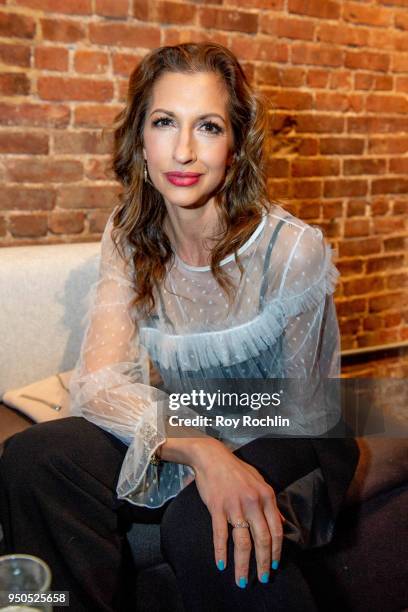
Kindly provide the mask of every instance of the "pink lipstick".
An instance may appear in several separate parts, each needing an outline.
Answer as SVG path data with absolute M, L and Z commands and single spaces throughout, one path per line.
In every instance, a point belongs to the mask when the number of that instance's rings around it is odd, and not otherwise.
M 169 172 L 165 173 L 166 177 L 171 184 L 178 186 L 190 186 L 197 183 L 201 175 L 201 174 L 197 173 L 185 172 Z

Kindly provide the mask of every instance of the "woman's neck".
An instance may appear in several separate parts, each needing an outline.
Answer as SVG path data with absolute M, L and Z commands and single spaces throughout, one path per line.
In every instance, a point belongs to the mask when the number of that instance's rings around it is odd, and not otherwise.
M 189 265 L 198 266 L 205 266 L 210 264 L 210 250 L 213 245 L 211 239 L 220 229 L 218 214 L 215 208 L 209 204 L 198 208 L 192 209 L 171 206 L 167 208 L 167 213 L 164 223 L 164 229 L 168 236 L 177 255 L 181 260 Z

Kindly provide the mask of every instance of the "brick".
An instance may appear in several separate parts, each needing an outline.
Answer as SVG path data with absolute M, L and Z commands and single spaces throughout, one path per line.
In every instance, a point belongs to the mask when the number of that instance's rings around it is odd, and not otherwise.
M 362 154 L 364 150 L 365 138 L 331 137 L 320 139 L 320 153 L 324 155 L 345 155 Z
M 387 200 L 382 198 L 376 198 L 371 201 L 370 212 L 372 216 L 378 216 L 387 214 L 389 211 L 389 204 Z
M 139 55 L 133 54 L 118 53 L 114 53 L 112 57 L 113 73 L 121 75 L 128 77 L 131 73 L 138 65 L 142 59 Z
M 338 160 L 332 159 L 297 159 L 292 162 L 292 174 L 294 177 L 321 176 L 329 176 L 338 175 L 340 171 L 340 165 Z
M 263 90 L 269 105 L 273 108 L 283 109 L 298 110 L 311 109 L 313 104 L 313 99 L 311 94 L 306 92 L 285 90 L 267 91 Z
M 58 42 L 73 43 L 86 39 L 86 31 L 85 26 L 78 22 L 73 20 L 44 18 L 40 20 L 43 37 L 45 40 L 49 40 Z
M 47 216 L 40 214 L 25 214 L 23 215 L 12 215 L 10 218 L 9 226 L 11 234 L 16 237 L 34 237 L 47 235 Z
M 91 0 L 68 0 L 14 0 L 17 5 L 46 12 L 65 13 L 69 14 L 88 15 L 92 14 L 92 5 Z
M 336 2 L 329 0 L 288 0 L 288 11 L 291 13 L 301 14 L 324 19 L 340 19 L 340 5 L 336 0 Z
M 103 135 L 98 131 L 65 131 L 61 133 L 56 132 L 54 135 L 54 152 L 57 154 L 71 154 L 75 155 L 88 154 L 100 155 L 112 153 L 112 135 Z
M 127 17 L 129 12 L 129 0 L 95 0 L 95 13 L 107 17 L 118 18 Z
M 380 238 L 376 237 L 369 237 L 362 239 L 351 239 L 344 241 L 340 242 L 339 247 L 339 253 L 340 257 L 348 257 L 361 256 L 379 253 L 381 250 L 382 242 Z
M 408 54 L 401 54 L 403 53 L 394 55 L 393 60 L 393 67 L 392 67 L 394 72 L 408 72 Z
M 75 71 L 82 73 L 100 74 L 106 72 L 109 64 L 108 54 L 103 52 L 87 51 L 76 51 L 74 59 L 74 63 Z
M 384 322 L 382 317 L 377 315 L 370 315 L 364 319 L 363 326 L 365 331 L 374 331 L 383 327 Z
M 307 155 L 316 156 L 319 152 L 319 144 L 317 139 L 309 138 L 303 138 L 299 139 L 294 139 L 294 146 L 292 150 L 302 156 L 309 156 Z M 288 145 L 292 141 L 288 138 Z
M 101 158 L 90 159 L 86 161 L 85 168 L 85 175 L 88 179 L 95 180 L 114 180 L 115 176 L 112 167 L 112 160 L 110 156 L 109 158 L 99 159 Z
M 359 95 L 347 94 L 322 92 L 317 92 L 315 96 L 315 106 L 316 110 L 331 110 L 337 112 L 341 111 L 346 112 L 350 111 L 359 112 L 363 109 L 363 98 Z
M 345 196 L 345 197 L 366 196 L 368 189 L 368 185 L 366 180 L 336 179 L 338 180 L 328 180 L 324 182 L 324 197 L 338 197 Z
M 284 8 L 285 0 L 239 0 L 239 7 L 243 6 L 258 9 L 272 9 L 282 11 Z M 211 0 L 211 4 L 222 4 L 222 0 Z M 235 4 L 234 0 L 228 1 L 223 4 L 229 4 L 233 5 Z M 205 0 L 203 1 L 209 1 Z
M 129 47 L 137 47 L 154 48 L 160 45 L 160 28 L 143 25 L 115 23 L 91 23 L 89 26 L 89 38 L 90 42 L 102 45 L 110 45 L 114 47 L 118 47 L 122 46 Z
M 323 231 L 324 235 L 328 238 L 339 238 L 341 235 L 341 225 L 336 219 L 331 219 L 327 221 L 320 221 L 319 224 L 320 227 Z
M 118 79 L 117 82 L 117 96 L 116 96 L 119 102 L 126 102 L 127 98 L 128 90 L 128 86 L 129 84 L 128 79 Z
M 394 214 L 408 214 L 408 201 L 400 200 L 402 201 L 395 201 L 394 204 L 393 210 Z
M 384 316 L 384 326 L 388 328 L 389 327 L 394 327 L 400 325 L 402 318 L 401 314 L 399 312 L 395 312 L 393 313 L 389 313 Z
M 397 237 L 393 237 L 389 238 L 383 240 L 385 252 L 396 251 L 406 251 L 408 247 L 408 240 L 406 236 L 401 236 Z
M 37 182 L 41 183 L 54 182 L 69 182 L 81 180 L 83 175 L 83 169 L 82 165 L 79 161 L 73 160 L 37 159 L 33 158 L 28 160 L 15 160 L 7 163 L 6 170 L 9 180 L 21 182 Z
M 340 331 L 342 335 L 344 334 L 346 335 L 351 334 L 353 335 L 357 333 L 360 328 L 360 318 L 352 318 L 354 319 L 341 320 L 339 321 L 339 325 Z
M 373 229 L 375 234 L 379 234 L 384 235 L 392 233 L 399 233 L 403 230 L 404 226 L 404 218 L 396 217 L 378 217 L 373 219 Z
M 328 66 L 337 67 L 343 65 L 343 51 L 329 46 L 323 46 L 322 44 L 302 43 L 293 43 L 291 47 L 292 57 L 292 64 L 309 64 L 323 66 Z
M 389 168 L 389 169 L 391 173 L 395 173 L 406 174 L 408 171 L 408 158 L 406 157 L 404 158 L 396 158 L 390 159 Z
M 30 82 L 26 74 L 20 73 L 2 73 L 0 76 L 0 95 L 8 96 L 19 95 L 28 95 L 30 91 Z
M 313 22 L 309 22 L 304 19 L 290 19 L 281 17 L 277 17 L 272 13 L 267 13 L 260 21 L 260 31 L 264 33 L 272 35 L 279 38 L 289 38 L 297 40 L 313 40 L 314 36 L 315 26 Z
M 388 344 L 393 343 L 398 341 L 398 335 L 397 331 L 391 330 L 386 330 L 384 329 L 362 335 L 357 337 L 358 347 L 364 347 L 383 346 L 384 344 Z
M 369 138 L 368 143 L 368 150 L 370 153 L 381 154 L 402 154 L 408 152 L 408 136 L 393 136 L 391 135 L 387 137 L 378 137 L 380 138 L 373 137 Z
M 201 7 L 198 14 L 200 27 L 222 30 L 235 31 L 247 33 L 256 33 L 258 29 L 258 15 L 254 13 L 237 10 L 228 10 L 212 7 Z
M 68 209 L 97 208 L 112 208 L 117 200 L 121 188 L 117 185 L 103 185 L 99 186 L 76 186 L 68 187 L 62 186 L 59 191 L 59 195 L 58 204 L 61 208 Z
M 103 233 L 108 219 L 110 215 L 110 211 L 93 211 L 89 213 L 89 233 Z
M 325 219 L 330 219 L 338 217 L 343 217 L 343 206 L 342 199 L 338 201 L 328 202 L 322 202 L 322 217 Z
M 0 44 L 0 62 L 8 65 L 24 67 L 29 67 L 30 65 L 31 50 L 29 46 L 14 44 Z
M 365 312 L 366 308 L 366 298 L 358 298 L 356 299 L 348 299 L 345 301 L 340 301 L 336 302 L 336 308 L 338 316 L 348 316 L 352 315 L 356 313 L 361 313 Z
M 343 14 L 342 16 L 344 20 L 360 25 L 369 25 L 379 27 L 387 27 L 392 25 L 393 16 L 393 12 L 387 9 L 376 6 L 367 6 L 359 4 L 356 2 L 343 2 Z
M 342 45 L 355 47 L 362 46 L 367 46 L 369 43 L 370 34 L 369 30 L 347 26 L 340 23 L 326 23 L 322 22 L 318 27 L 316 37 L 318 41 L 325 42 L 334 45 Z
M 202 29 L 200 30 L 189 29 L 186 27 L 181 28 L 179 27 L 174 27 L 168 26 L 162 30 L 162 45 L 174 45 L 192 41 L 201 42 L 216 42 L 225 46 L 229 47 L 229 36 L 227 32 L 207 30 Z
M 343 89 L 352 90 L 352 80 L 353 72 L 346 70 L 338 70 L 330 72 L 330 79 L 329 83 L 330 89 L 334 90 Z M 353 105 L 356 104 L 355 100 L 359 98 L 356 94 L 350 94 L 350 96 L 353 100 Z
M 328 70 L 318 69 L 310 69 L 307 73 L 307 85 L 313 88 L 325 88 L 328 86 L 329 80 L 330 75 Z
M 64 100 L 93 101 L 97 101 L 101 102 L 111 100 L 113 96 L 113 85 L 111 81 L 101 81 L 92 79 L 78 78 L 67 78 L 46 76 L 48 77 L 39 77 L 37 84 L 39 96 L 44 99 L 60 101 Z
M 366 213 L 367 202 L 366 201 L 356 200 L 352 200 L 352 199 L 348 201 L 347 206 L 347 215 L 348 217 L 359 216 L 364 216 Z
M 399 178 L 399 179 L 388 178 L 382 179 L 374 179 L 371 188 L 372 194 L 391 193 L 401 193 L 406 194 L 408 191 L 408 179 Z
M 354 175 L 377 174 L 382 174 L 386 172 L 386 159 L 372 159 L 356 158 L 354 159 L 345 159 L 343 162 L 343 173 L 346 175 Z
M 68 71 L 68 61 L 69 57 L 67 49 L 59 47 L 37 47 L 35 50 L 35 67 L 41 69 L 59 71 Z
M 0 236 L 2 237 L 6 235 L 7 233 L 7 222 L 5 218 L 0 216 Z
M 395 90 L 398 91 L 407 92 L 408 94 L 408 77 L 397 77 L 395 81 Z
M 364 271 L 364 262 L 359 259 L 351 260 L 337 261 L 336 266 L 340 273 L 341 277 L 352 276 L 358 274 L 362 274 Z
M 390 56 L 386 54 L 364 51 L 354 52 L 350 51 L 346 51 L 345 55 L 344 66 L 353 69 L 378 70 L 376 71 L 388 72 L 390 65 Z
M 320 197 L 322 192 L 322 185 L 321 181 L 307 180 L 309 181 L 298 181 L 294 180 L 292 184 L 293 192 L 293 196 L 296 198 L 311 198 Z
M 231 49 L 234 54 L 242 60 L 275 62 L 287 62 L 289 57 L 288 44 L 271 40 L 259 40 L 252 38 L 240 36 L 233 36 L 231 43 Z
M 44 133 L 30 132 L 20 132 L 5 130 L 0 130 L 0 153 L 5 154 L 47 154 L 49 150 L 48 138 L 48 134 Z
M 289 197 L 290 190 L 290 186 L 288 181 L 281 180 L 283 181 L 274 180 L 267 180 L 267 186 L 269 195 L 273 199 L 281 199 Z
M 76 108 L 74 114 L 74 125 L 81 127 L 111 127 L 116 117 L 123 108 L 122 106 L 113 106 L 105 105 L 107 106 L 95 105 L 84 105 Z
M 384 278 L 372 276 L 373 277 L 365 277 L 343 282 L 343 291 L 345 296 L 368 294 L 369 293 L 375 293 L 384 290 Z
M 175 2 L 163 0 L 157 0 L 153 5 L 152 3 L 153 15 L 153 20 L 159 23 L 175 23 L 183 25 L 194 24 L 196 19 L 197 10 L 195 6 L 185 3 Z M 242 18 L 238 17 L 237 20 L 241 21 Z M 231 29 L 229 28 L 219 28 L 222 29 Z
M 296 118 L 297 125 L 296 130 L 299 133 L 307 132 L 314 133 L 330 133 L 328 134 L 343 132 L 344 128 L 344 121 L 343 117 L 332 116 L 323 114 L 317 115 L 308 114 L 299 114 Z
M 394 21 L 395 27 L 406 31 L 408 30 L 408 13 L 406 12 L 396 12 L 395 15 Z
M 55 234 L 72 234 L 81 233 L 84 229 L 85 214 L 82 212 L 69 212 L 69 213 L 53 211 L 49 216 L 48 223 L 48 227 L 51 232 Z
M 370 231 L 370 223 L 369 219 L 346 219 L 344 226 L 344 236 L 348 238 L 349 237 L 356 237 L 365 236 L 369 235 Z
M 389 135 L 389 134 L 408 131 L 408 118 L 403 116 L 399 117 L 386 116 L 384 115 L 380 117 L 375 116 L 369 117 L 347 117 L 347 131 L 353 133 L 383 133 Z
M 35 38 L 36 28 L 35 20 L 30 17 L 12 13 L 0 13 L 0 36 L 11 38 L 14 37 L 27 39 L 31 39 Z
M 387 255 L 368 259 L 366 264 L 367 268 L 367 274 L 371 274 L 374 272 L 384 272 L 397 268 L 404 268 L 404 255 Z
M 56 193 L 53 189 L 35 188 L 28 188 L 19 186 L 12 186 L 4 185 L 0 191 L 0 210 L 51 210 L 55 205 L 56 197 Z
M 408 273 L 404 272 L 403 273 L 397 274 L 392 274 L 387 277 L 387 288 L 390 289 L 399 289 L 403 288 L 408 287 Z
M 289 176 L 289 162 L 287 159 L 283 159 L 274 156 L 267 160 L 266 167 L 266 172 L 268 177 L 285 177 Z
M 302 220 L 313 219 L 315 219 L 319 218 L 320 214 L 320 204 L 317 202 L 308 202 L 301 206 L 301 214 Z
M 68 124 L 70 116 L 70 111 L 68 107 L 61 105 L 35 104 L 27 104 L 11 105 L 0 102 L 0 125 L 17 125 L 37 127 L 56 127 L 60 128 L 64 127 Z
M 366 109 L 368 112 L 387 113 L 408 113 L 408 101 L 405 96 L 372 94 L 372 95 L 367 96 L 366 103 Z
M 255 80 L 258 85 L 278 86 L 282 85 L 281 78 L 282 80 L 282 72 L 277 66 L 273 66 L 267 63 L 257 63 L 255 71 Z M 302 80 L 298 82 L 298 86 L 302 85 Z
M 369 312 L 380 312 L 394 308 L 399 308 L 403 305 L 404 299 L 403 293 L 399 292 L 392 293 L 388 293 L 380 296 L 373 297 L 369 299 Z

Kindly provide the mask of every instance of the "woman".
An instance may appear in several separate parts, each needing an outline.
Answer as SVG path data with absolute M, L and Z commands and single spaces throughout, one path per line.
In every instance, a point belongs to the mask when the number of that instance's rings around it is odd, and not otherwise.
M 186 610 L 228 610 L 237 609 L 316 610 L 316 604 L 298 566 L 298 551 L 330 542 L 335 520 L 359 456 L 354 440 L 316 438 L 334 428 L 339 417 L 324 394 L 323 381 L 339 375 L 339 335 L 332 297 L 337 273 L 321 233 L 267 200 L 263 170 L 263 142 L 266 131 L 265 108 L 249 86 L 235 57 L 221 45 L 193 43 L 153 50 L 133 72 L 130 79 L 128 101 L 115 126 L 114 170 L 124 189 L 122 199 L 109 218 L 102 238 L 100 276 L 91 293 L 85 337 L 70 387 L 72 418 L 36 426 L 9 439 L 1 465 L 4 492 L 2 514 L 8 548 L 40 555 L 53 567 L 54 589 L 70 590 L 73 610 L 126 610 L 127 581 L 125 532 L 131 522 L 161 522 L 163 553 L 175 572 Z M 234 381 L 280 379 L 291 426 L 235 433 L 230 428 L 186 427 L 180 436 L 168 429 L 168 396 L 225 379 Z M 149 385 L 148 354 L 162 377 L 161 388 Z M 240 406 L 231 406 L 225 413 L 239 412 Z

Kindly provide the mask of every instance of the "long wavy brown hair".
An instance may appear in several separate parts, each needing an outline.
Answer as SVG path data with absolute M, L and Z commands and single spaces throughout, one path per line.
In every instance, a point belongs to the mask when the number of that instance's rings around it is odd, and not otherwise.
M 262 215 L 269 207 L 266 190 L 264 160 L 264 142 L 267 126 L 266 107 L 260 95 L 251 88 L 237 59 L 227 48 L 215 43 L 196 43 L 192 42 L 173 46 L 165 46 L 154 50 L 146 55 L 130 76 L 126 106 L 115 119 L 114 130 L 113 170 L 123 187 L 121 201 L 113 219 L 112 238 L 119 252 L 124 257 L 123 244 L 130 244 L 135 273 L 135 299 L 132 305 L 148 316 L 155 307 L 154 289 L 165 280 L 167 265 L 174 263 L 174 252 L 169 239 L 163 228 L 166 210 L 162 195 L 148 182 L 144 181 L 143 135 L 144 123 L 154 84 L 164 72 L 179 72 L 184 73 L 213 72 L 220 76 L 228 91 L 228 110 L 233 133 L 233 163 L 226 171 L 225 180 L 214 199 L 217 208 L 222 229 L 211 252 L 210 264 L 213 275 L 231 303 L 236 288 L 220 263 L 228 255 L 233 252 L 242 277 L 243 270 L 237 251 L 248 239 L 262 219 Z

